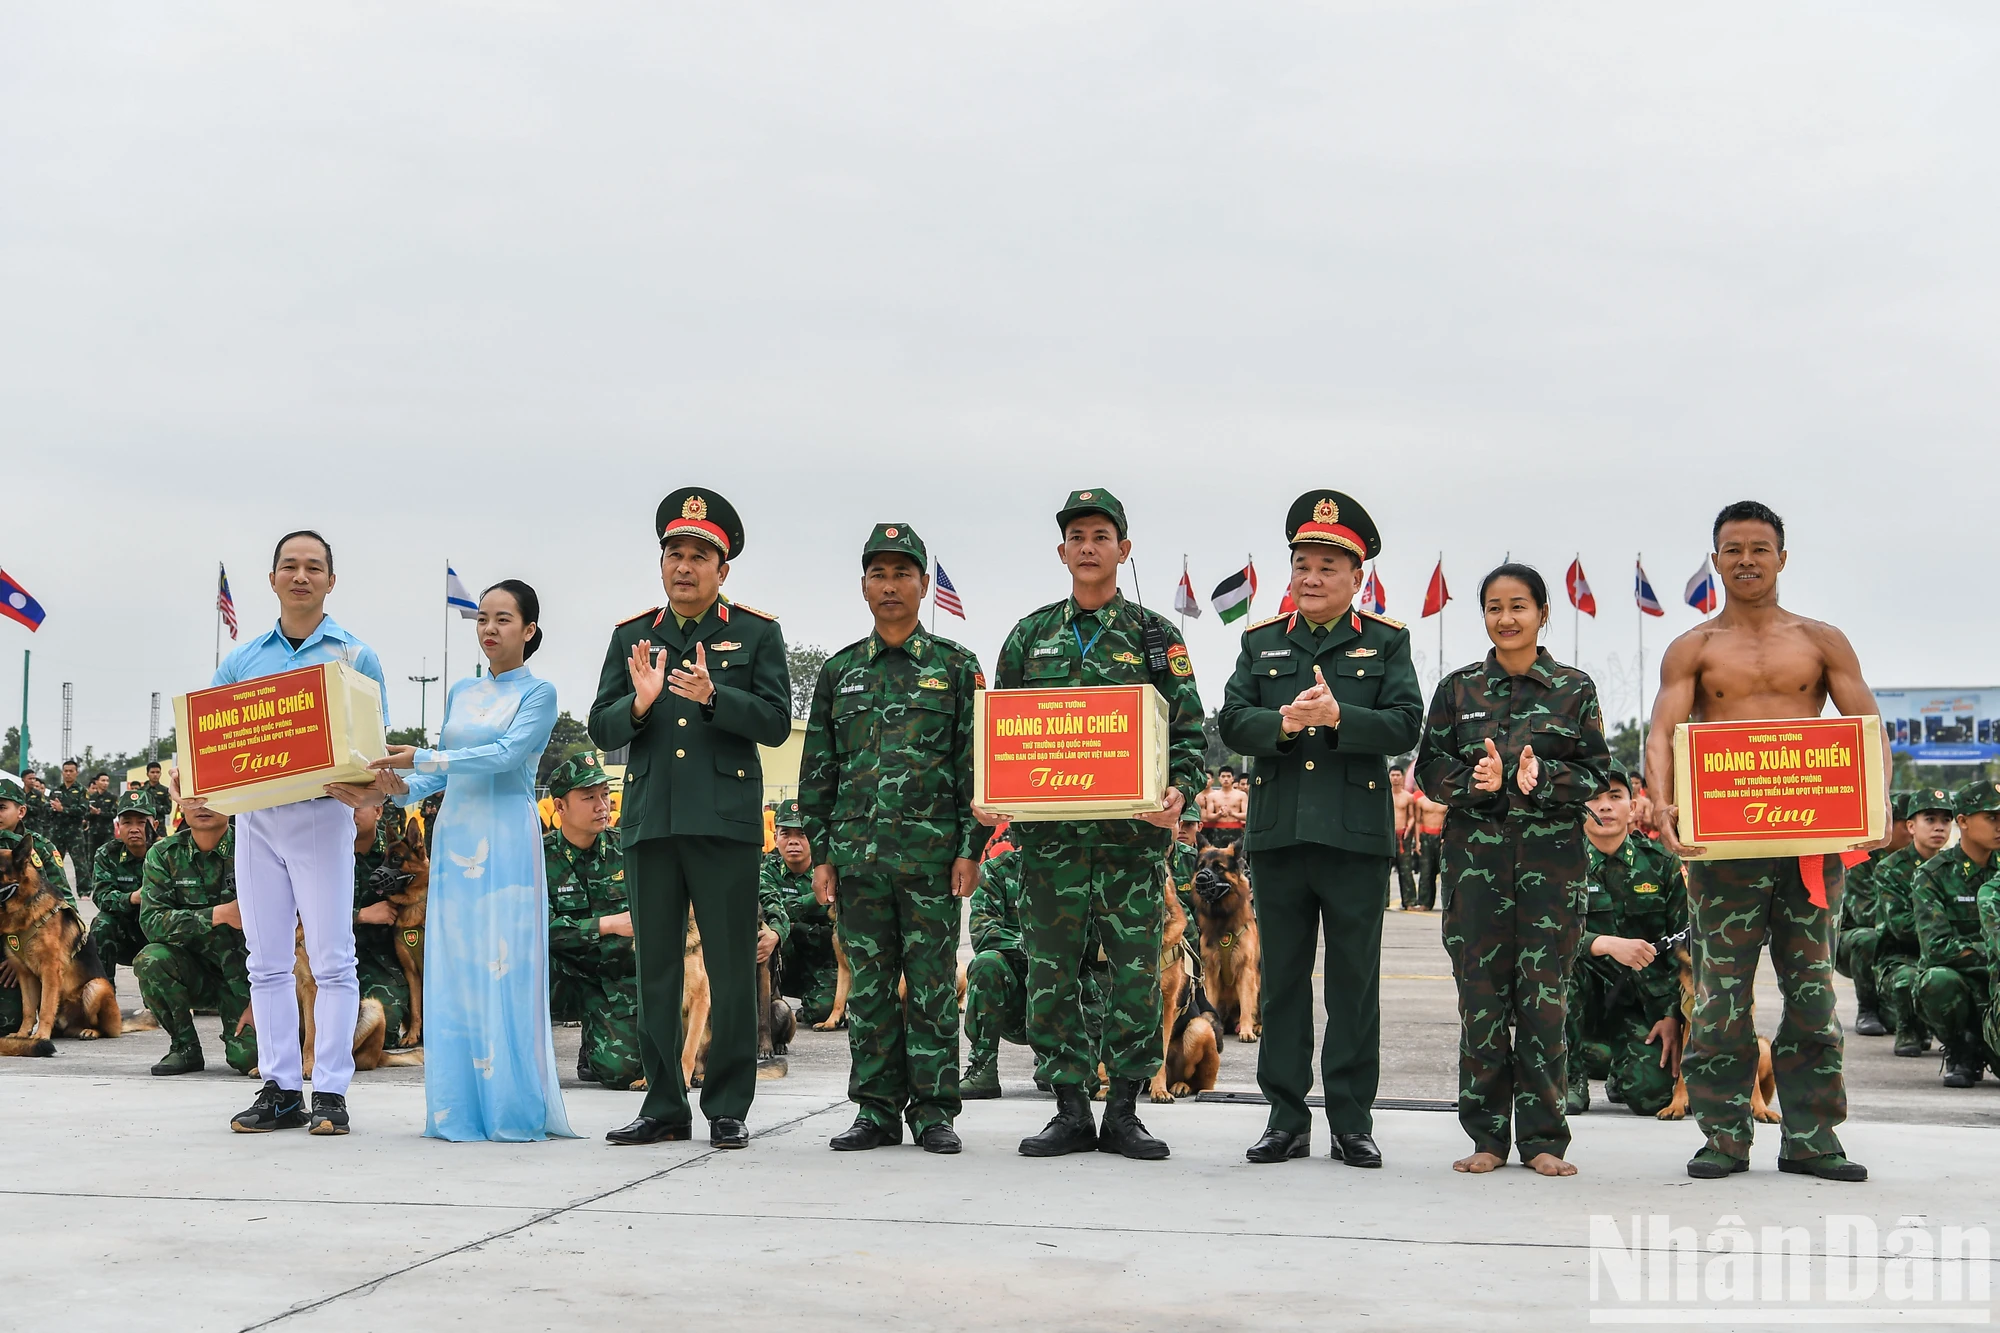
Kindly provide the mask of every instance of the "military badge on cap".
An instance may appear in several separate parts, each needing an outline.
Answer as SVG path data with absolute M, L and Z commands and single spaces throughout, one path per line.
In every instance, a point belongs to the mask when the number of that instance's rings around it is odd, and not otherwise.
M 865 571 L 871 557 L 877 554 L 893 554 L 908 557 L 920 572 L 928 572 L 927 548 L 913 527 L 906 523 L 877 524 L 864 546 L 861 562 Z
M 582 751 L 565 760 L 549 775 L 548 788 L 551 795 L 559 799 L 567 795 L 573 790 L 607 784 L 611 779 L 602 766 L 600 755 L 594 751 Z
M 781 828 L 803 829 L 804 823 L 799 802 L 796 798 L 779 801 L 774 814 L 774 827 Z
M 677 490 L 664 498 L 656 511 L 656 532 L 663 547 L 674 536 L 693 536 L 713 545 L 721 552 L 723 561 L 733 560 L 743 550 L 744 538 L 741 522 L 733 508 L 726 499 L 707 489 L 690 487 Z
M 1375 525 L 1365 509 L 1350 496 L 1330 489 L 1307 492 L 1295 501 L 1288 512 L 1285 528 L 1288 543 L 1294 547 L 1316 544 L 1333 546 L 1349 551 L 1359 560 L 1371 559 L 1380 554 L 1381 542 Z
M 1121 502 L 1108 489 L 1097 487 L 1072 492 L 1057 516 L 1059 530 L 1066 530 L 1070 522 L 1079 517 L 1092 514 L 1100 514 L 1112 520 L 1120 541 L 1128 536 L 1126 515 Z

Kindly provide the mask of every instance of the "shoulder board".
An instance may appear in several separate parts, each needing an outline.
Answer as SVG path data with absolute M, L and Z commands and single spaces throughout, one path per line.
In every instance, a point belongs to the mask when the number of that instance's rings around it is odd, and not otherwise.
M 1289 612 L 1282 612 L 1275 615 L 1253 623 L 1245 628 L 1244 634 L 1279 622 L 1288 618 L 1293 613 Z
M 740 602 L 732 600 L 727 603 L 731 610 L 744 612 L 769 621 L 775 621 L 779 617 L 774 613 L 768 612 Z
M 1407 628 L 1403 622 L 1363 609 L 1357 608 L 1358 614 L 1365 618 L 1385 625 L 1392 629 L 1401 630 Z
M 659 611 L 660 607 L 656 605 L 619 620 L 614 624 L 621 626 L 643 618 L 653 616 Z
M 868 641 L 868 638 L 862 638 L 842 647 L 827 655 L 824 665 L 830 665 L 848 653 L 864 649 Z M 778 855 L 775 851 L 771 855 Z

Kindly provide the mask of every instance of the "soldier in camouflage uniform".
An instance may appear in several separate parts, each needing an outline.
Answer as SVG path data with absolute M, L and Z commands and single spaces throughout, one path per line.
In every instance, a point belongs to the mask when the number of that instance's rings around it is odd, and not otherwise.
M 89 928 L 107 977 L 115 979 L 117 965 L 130 966 L 147 942 L 140 920 L 140 895 L 146 857 L 156 834 L 151 804 L 132 792 L 119 798 L 113 828 L 115 838 L 100 848 L 93 862 L 90 895 L 98 911 Z
M 1981 885 L 1977 894 L 1977 906 L 1982 942 L 1989 964 L 2000 957 L 2000 875 L 1989 875 Z M 1985 1012 L 1981 1017 L 1981 1031 L 1988 1053 L 2000 1052 L 2000 992 L 1989 985 L 1989 1001 Z
M 1857 1016 L 1852 1030 L 1859 1035 L 1874 1036 L 1886 1035 L 1889 1029 L 1881 1019 L 1881 1004 L 1876 991 L 1875 974 L 1880 932 L 1875 920 L 1876 894 L 1873 878 L 1881 862 L 1910 843 L 1906 804 L 1911 793 L 1891 793 L 1891 828 L 1889 845 L 1870 852 L 1866 861 L 1847 869 L 1835 932 L 1834 965 L 1837 972 L 1854 980 L 1857 1002 Z
M 1919 963 L 1921 952 L 1914 911 L 1914 885 L 1918 869 L 1947 845 L 1953 826 L 1953 798 L 1943 789 L 1929 788 L 1910 793 L 1903 804 L 1909 843 L 1877 864 L 1868 884 L 1875 898 L 1874 915 L 1878 935 L 1875 954 L 1875 983 L 1878 1000 L 1895 1035 L 1894 1054 L 1911 1059 L 1930 1050 L 1929 1032 L 1919 1010 L 1917 991 L 1923 973 Z
M 400 1044 L 413 1016 L 408 982 L 396 952 L 395 905 L 386 901 L 369 882 L 386 862 L 386 852 L 391 840 L 386 806 L 368 806 L 355 809 L 354 929 L 357 979 L 361 999 L 374 998 L 384 1006 L 388 1046 Z
M 1679 969 L 1671 953 L 1656 953 L 1656 943 L 1680 932 L 1688 924 L 1686 887 L 1680 859 L 1648 839 L 1628 835 L 1632 820 L 1629 777 L 1616 767 L 1607 769 L 1607 786 L 1590 800 L 1585 830 L 1589 845 L 1588 904 L 1568 991 L 1569 1090 L 1566 1111 L 1572 1115 L 1590 1109 L 1589 1081 L 1581 1057 L 1585 1041 L 1599 1041 L 1607 1045 L 1608 1085 L 1616 1084 L 1623 1102 L 1634 1114 L 1655 1115 L 1672 1100 L 1679 1058 Z
M 1913 895 L 1915 920 L 1921 947 L 1917 1003 L 1925 1024 L 1941 1038 L 1946 1054 L 1945 1088 L 1969 1088 L 1978 1083 L 1993 1058 L 1983 1039 L 1982 1024 L 1990 1005 L 1992 960 L 1983 943 L 1978 903 L 1980 890 L 2000 873 L 1994 854 L 2000 847 L 2000 783 L 1981 778 L 1960 788 L 1953 799 L 1960 842 L 1926 861 L 1917 873 Z
M 962 1098 L 989 1099 L 1002 1096 L 996 1061 L 1000 1040 L 1026 1045 L 1027 961 L 1020 924 L 1020 853 L 1010 849 L 981 863 L 980 882 L 969 903 L 969 932 L 974 955 L 966 967 L 967 982 L 965 1032 L 969 1050 L 966 1068 L 959 1083 Z
M 171 817 L 173 804 L 170 792 L 161 781 L 162 765 L 157 761 L 151 761 L 146 766 L 146 780 L 141 790 L 154 807 L 159 829 L 165 830 Z
M 0 846 L 11 850 L 24 847 L 33 855 L 39 855 L 38 867 L 47 885 L 74 907 L 76 899 L 63 865 L 61 853 L 56 844 L 42 832 L 31 829 L 28 824 L 31 809 L 30 798 L 21 783 L 8 776 L 0 776 Z
M 815 687 L 801 759 L 799 804 L 813 852 L 816 898 L 838 904 L 837 926 L 852 976 L 847 1013 L 852 1062 L 848 1096 L 860 1107 L 854 1124 L 830 1142 L 840 1152 L 900 1143 L 904 1118 L 918 1143 L 932 1153 L 957 1153 L 962 1145 L 951 1124 L 961 1108 L 957 1066 L 956 954 L 963 899 L 973 892 L 984 831 L 971 808 L 975 694 L 986 682 L 971 651 L 921 629 L 919 615 L 929 588 L 927 550 L 907 523 L 876 526 L 862 549 L 862 591 L 875 622 L 873 634 L 828 656 Z M 898 977 L 907 981 L 908 1003 L 898 1001 Z
M 1511 1116 L 1520 1159 L 1544 1175 L 1574 1174 L 1563 1158 L 1571 1136 L 1564 1112 L 1567 1092 L 1566 984 L 1587 903 L 1588 855 L 1581 826 L 1585 803 L 1603 786 L 1609 757 L 1594 682 L 1580 670 L 1559 663 L 1536 641 L 1549 616 L 1546 588 L 1538 572 L 1505 563 L 1487 576 L 1480 597 L 1493 650 L 1485 661 L 1447 674 L 1433 697 L 1416 768 L 1421 788 L 1450 808 L 1444 838 L 1445 944 L 1453 959 L 1462 1019 L 1459 1116 L 1477 1151 L 1453 1165 L 1460 1171 L 1488 1172 L 1507 1160 Z
M 20 781 L 23 785 L 24 826 L 28 829 L 47 835 L 50 824 L 47 789 L 40 774 L 30 771 L 21 775 Z
M 90 804 L 90 795 L 79 779 L 79 764 L 73 759 L 64 762 L 61 768 L 62 782 L 49 795 L 50 827 L 46 830 L 51 841 L 65 854 L 69 856 L 79 879 L 87 879 L 90 865 L 83 852 L 86 825 Z
M 800 1019 L 808 1024 L 822 1022 L 829 1016 L 837 989 L 838 962 L 833 950 L 834 924 L 827 908 L 817 903 L 812 886 L 812 852 L 797 800 L 781 801 L 775 816 L 776 849 L 766 855 L 760 871 L 759 898 L 766 924 L 781 935 L 781 994 L 800 997 Z
M 1204 782 L 1203 710 L 1187 651 L 1163 617 L 1126 601 L 1117 589 L 1117 569 L 1131 554 L 1123 505 L 1107 490 L 1074 491 L 1057 516 L 1060 558 L 1071 574 L 1072 595 L 1031 612 L 1012 629 L 1001 650 L 995 684 L 1005 689 L 1152 684 L 1165 696 L 1169 711 L 1169 785 L 1163 811 L 1133 819 L 1017 821 L 1012 829 L 1022 868 L 1021 920 L 1028 963 L 1027 1031 L 1037 1059 L 1037 1077 L 1054 1085 L 1059 1111 L 1042 1132 L 1020 1143 L 1025 1156 L 1054 1156 L 1096 1148 L 1140 1159 L 1165 1158 L 1168 1145 L 1149 1134 L 1135 1112 L 1140 1087 L 1161 1065 L 1161 994 L 1158 972 L 1164 916 L 1161 864 L 1185 809 L 1193 807 Z M 1093 922 L 1109 965 L 1102 1048 L 1093 1052 L 1079 997 L 1079 968 L 1088 955 Z M 1088 1099 L 1099 1055 L 1111 1081 L 1101 1138 Z
M 242 929 L 234 876 L 234 836 L 227 817 L 205 808 L 183 811 L 183 828 L 154 844 L 147 855 L 141 889 L 140 920 L 148 942 L 132 963 L 142 999 L 170 1036 L 170 1051 L 150 1072 L 164 1076 L 200 1071 L 206 1064 L 192 1014 L 195 1009 L 213 1009 L 220 1013 L 224 1051 L 230 1067 L 247 1074 L 257 1066 L 256 1034 L 249 1015 L 248 949 Z
M 550 774 L 548 788 L 556 802 L 557 824 L 544 837 L 545 865 L 551 913 L 550 942 L 553 983 L 582 1021 L 578 1076 L 613 1090 L 629 1090 L 644 1077 L 638 1030 L 638 982 L 623 853 L 617 832 L 610 828 L 609 777 L 595 751 L 584 751 L 566 760 Z

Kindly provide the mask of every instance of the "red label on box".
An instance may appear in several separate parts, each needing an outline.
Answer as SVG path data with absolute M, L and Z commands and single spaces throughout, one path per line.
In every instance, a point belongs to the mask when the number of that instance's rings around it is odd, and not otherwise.
M 1142 711 L 1147 705 L 1147 686 L 1101 686 L 993 691 L 986 695 L 984 794 L 989 803 L 1017 806 L 1084 800 L 1110 802 L 1147 800 Z
M 190 794 L 208 795 L 286 774 L 330 767 L 335 763 L 327 712 L 326 667 L 314 666 L 189 693 L 186 698 L 193 770 Z
M 1686 729 L 1691 790 L 1682 798 L 1691 805 L 1693 842 L 1752 842 L 1824 838 L 1866 839 L 1875 772 L 1871 772 L 1860 718 L 1771 722 L 1690 724 Z

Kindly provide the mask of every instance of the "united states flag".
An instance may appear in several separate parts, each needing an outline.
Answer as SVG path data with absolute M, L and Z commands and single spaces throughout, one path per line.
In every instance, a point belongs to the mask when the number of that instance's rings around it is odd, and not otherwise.
M 238 636 L 238 623 L 225 568 L 219 563 L 218 567 L 219 577 L 217 600 L 217 608 L 233 642 Z
M 962 619 L 966 618 L 962 602 L 942 566 L 939 562 L 935 567 L 934 592 L 934 604 L 937 608 L 954 615 Z

